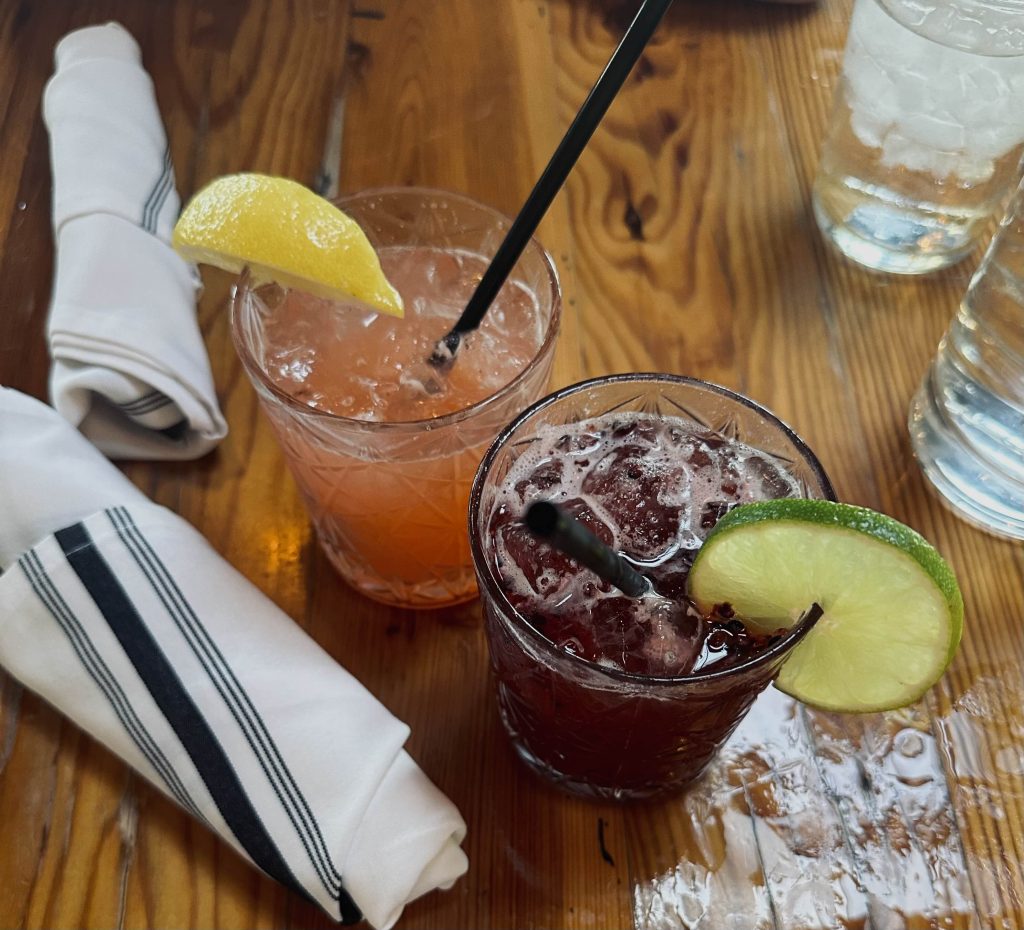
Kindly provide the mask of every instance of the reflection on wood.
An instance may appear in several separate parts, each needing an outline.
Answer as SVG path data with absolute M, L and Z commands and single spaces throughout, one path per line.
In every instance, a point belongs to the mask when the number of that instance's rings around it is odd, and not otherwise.
M 706 778 L 685 797 L 672 845 L 642 863 L 652 879 L 637 882 L 634 899 L 636 925 L 651 928 L 681 926 L 745 926 L 822 930 L 833 927 L 987 927 L 995 915 L 975 891 L 943 770 L 944 739 L 933 735 L 929 716 L 922 706 L 891 714 L 852 718 L 811 711 L 772 690 L 763 695 Z M 637 829 L 637 842 L 644 843 L 645 830 Z

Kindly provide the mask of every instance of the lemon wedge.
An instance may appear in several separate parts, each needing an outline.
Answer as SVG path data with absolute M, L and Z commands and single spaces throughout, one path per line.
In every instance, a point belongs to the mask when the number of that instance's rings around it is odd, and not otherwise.
M 331 203 L 293 180 L 251 173 L 221 176 L 199 191 L 185 207 L 175 227 L 172 240 L 174 248 L 188 261 L 208 264 L 236 273 L 248 266 L 255 283 L 274 282 L 332 300 L 354 298 L 382 312 L 401 317 L 404 313 L 401 296 L 384 276 L 378 257 L 360 226 Z

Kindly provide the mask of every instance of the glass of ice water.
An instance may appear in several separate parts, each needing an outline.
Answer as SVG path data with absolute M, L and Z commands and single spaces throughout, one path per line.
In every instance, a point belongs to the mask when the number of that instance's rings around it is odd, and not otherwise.
M 897 273 L 923 273 L 950 265 L 967 254 L 1016 181 L 1024 148 L 1024 0 L 856 0 L 846 47 L 842 77 L 813 192 L 814 213 L 823 232 L 845 255 L 872 269 Z

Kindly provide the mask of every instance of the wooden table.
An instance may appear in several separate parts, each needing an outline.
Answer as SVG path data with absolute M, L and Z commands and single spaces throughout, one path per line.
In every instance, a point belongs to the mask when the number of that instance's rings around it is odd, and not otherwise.
M 907 280 L 869 274 L 830 253 L 811 219 L 809 192 L 841 59 L 849 0 L 790 7 L 733 0 L 678 0 L 540 230 L 559 267 L 567 302 L 553 385 L 607 372 L 661 370 L 699 376 L 751 394 L 793 424 L 823 459 L 842 498 L 889 512 L 925 533 L 949 559 L 963 581 L 968 633 L 950 673 L 920 705 L 899 713 L 858 718 L 811 713 L 769 691 L 704 782 L 682 799 L 637 806 L 588 803 L 563 796 L 529 774 L 515 759 L 496 718 L 478 604 L 437 613 L 391 610 L 358 597 L 339 580 L 317 548 L 293 484 L 229 342 L 225 276 L 209 273 L 199 313 L 231 434 L 215 453 L 193 464 L 128 464 L 128 475 L 157 501 L 177 511 L 413 728 L 409 751 L 467 817 L 470 873 L 453 889 L 410 905 L 400 926 L 448 928 L 1015 928 L 1024 927 L 1024 552 L 988 537 L 953 518 L 931 497 L 910 453 L 905 422 L 908 403 L 979 257 L 943 274 Z M 461 189 L 508 212 L 515 212 L 636 6 L 623 0 L 227 0 L 1 1 L 0 6 L 0 382 L 45 398 L 48 362 L 43 336 L 52 267 L 49 155 L 39 104 L 55 41 L 73 27 L 117 18 L 137 36 L 156 85 L 183 198 L 215 175 L 243 169 L 285 174 L 332 193 L 382 184 L 423 184 Z M 311 927 L 330 921 L 255 870 L 41 701 L 0 675 L 0 927 Z

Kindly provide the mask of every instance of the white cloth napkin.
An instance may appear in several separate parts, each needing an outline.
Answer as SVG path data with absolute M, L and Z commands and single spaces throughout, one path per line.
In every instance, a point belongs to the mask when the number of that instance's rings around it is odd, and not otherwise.
M 47 332 L 53 364 L 49 386 L 55 408 L 109 456 L 119 458 L 182 459 L 201 456 L 226 435 L 227 427 L 217 403 L 209 363 L 196 319 L 195 302 L 198 277 L 168 244 L 180 206 L 166 139 L 150 78 L 142 66 L 139 46 L 121 26 L 112 23 L 71 32 L 55 48 L 56 71 L 44 91 L 43 114 L 50 134 L 56 267 Z
M 466 827 L 457 810 L 401 749 L 410 731 L 227 562 L 184 520 L 147 500 L 118 470 L 49 407 L 13 390 L 0 391 L 0 665 L 103 743 L 266 872 L 346 923 L 364 916 L 376 928 L 390 928 L 409 901 L 432 889 L 449 887 L 468 867 L 460 845 Z

